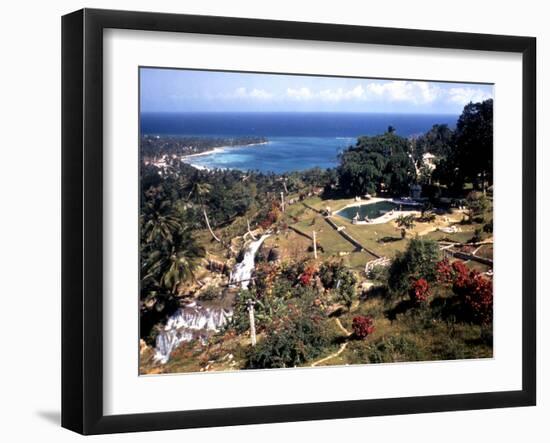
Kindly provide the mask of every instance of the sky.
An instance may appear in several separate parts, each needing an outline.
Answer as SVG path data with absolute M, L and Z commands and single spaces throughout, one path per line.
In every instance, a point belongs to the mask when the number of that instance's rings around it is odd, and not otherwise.
M 405 113 L 460 114 L 465 104 L 471 101 L 477 102 L 493 97 L 493 85 L 399 80 L 382 80 L 362 78 L 322 77 L 313 76 L 245 73 L 150 68 L 140 68 L 140 99 L 142 112 L 380 112 Z

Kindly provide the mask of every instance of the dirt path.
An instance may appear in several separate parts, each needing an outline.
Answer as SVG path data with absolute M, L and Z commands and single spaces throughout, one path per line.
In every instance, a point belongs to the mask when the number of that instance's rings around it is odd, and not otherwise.
M 348 344 L 348 340 L 347 342 L 342 343 L 337 351 L 319 360 L 318 360 L 311 364 L 311 367 L 315 367 L 323 363 L 339 356 L 346 348 Z M 345 335 L 347 339 L 350 335 L 351 337 L 351 332 L 350 332 L 343 326 L 338 318 L 335 318 L 335 321 L 339 329 L 345 334 Z
M 340 355 L 346 348 L 348 344 L 348 342 L 344 342 L 340 347 L 338 351 L 326 357 L 311 364 L 311 367 L 315 367 L 322 363 L 323 363 Z
M 348 337 L 352 334 L 352 333 L 345 328 L 341 323 L 339 318 L 335 318 L 335 321 L 340 330 Z

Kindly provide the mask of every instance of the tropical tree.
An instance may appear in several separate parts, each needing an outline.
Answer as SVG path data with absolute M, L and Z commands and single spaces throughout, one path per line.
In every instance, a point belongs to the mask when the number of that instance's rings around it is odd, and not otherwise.
M 183 248 L 178 250 L 174 248 L 169 255 L 160 266 L 164 270 L 162 278 L 162 283 L 164 287 L 175 293 L 179 284 L 195 278 L 194 273 L 200 262 L 200 260 L 204 255 L 204 249 L 193 242 L 187 242 Z
M 413 160 L 409 154 L 410 142 L 406 139 L 397 135 L 394 130 L 390 127 L 387 133 L 381 135 L 360 137 L 355 146 L 350 147 L 340 155 L 340 164 L 337 170 L 340 188 L 346 193 L 352 195 L 361 195 L 381 190 L 385 187 L 395 194 L 400 194 L 408 191 L 409 185 L 416 179 L 416 171 Z
M 204 254 L 204 249 L 200 247 L 188 231 L 184 227 L 172 206 L 171 201 L 161 187 L 150 187 L 143 193 L 140 218 L 140 296 L 145 311 L 155 310 L 160 313 L 170 303 L 177 290 L 180 283 L 194 278 L 194 272 Z
M 141 218 L 142 228 L 142 233 L 145 242 L 150 243 L 157 240 L 173 242 L 173 233 L 182 228 L 178 219 L 170 210 L 170 202 L 165 200 L 154 199 L 148 201 L 143 205 Z
M 407 248 L 404 252 L 398 253 L 390 266 L 388 273 L 388 283 L 389 287 L 394 293 L 401 294 L 407 293 L 410 287 L 411 282 L 423 278 L 429 283 L 435 281 L 437 276 L 436 269 L 440 254 L 438 245 L 435 241 L 419 238 L 411 239 Z
M 473 183 L 478 183 L 482 191 L 485 192 L 487 182 L 492 183 L 493 179 L 493 100 L 489 99 L 480 103 L 470 103 L 466 105 L 457 123 L 455 140 L 456 146 L 456 160 L 462 176 Z
M 173 242 L 156 243 L 153 247 L 146 245 L 142 246 L 141 253 L 141 298 L 148 309 L 154 308 L 158 311 L 162 311 L 178 292 L 179 285 L 187 281 L 195 279 L 195 272 L 206 252 L 188 232 L 181 230 L 173 234 Z
M 199 204 L 202 210 L 207 227 L 209 231 L 212 236 L 216 241 L 221 242 L 221 240 L 213 231 L 209 220 L 204 202 L 205 197 L 210 193 L 212 189 L 212 185 L 206 183 L 202 183 L 198 181 L 194 181 L 191 186 L 189 193 L 188 198 Z
M 436 214 L 434 212 L 434 207 L 433 205 L 429 200 L 422 205 L 421 210 L 421 216 L 420 221 L 427 222 L 432 222 L 436 219 Z
M 487 186 L 493 183 L 493 100 L 489 99 L 479 103 L 470 103 L 465 106 L 462 113 L 457 122 L 456 129 L 453 134 L 452 149 L 448 150 L 448 155 L 439 162 L 434 173 L 434 178 L 440 182 L 457 191 L 462 190 L 465 183 L 472 183 L 484 192 Z
M 397 226 L 401 228 L 401 232 L 402 238 L 405 238 L 406 236 L 407 231 L 413 229 L 415 225 L 415 219 L 413 214 L 411 214 L 404 216 L 405 215 L 400 215 L 396 220 L 396 222 Z
M 477 218 L 483 219 L 485 212 L 489 206 L 489 202 L 487 198 L 483 193 L 479 192 L 472 191 L 467 195 L 466 200 L 466 207 L 468 211 L 468 221 L 471 223 Z
M 414 144 L 413 155 L 419 167 L 423 160 L 423 155 L 426 153 L 430 153 L 437 157 L 441 157 L 446 158 L 452 149 L 454 140 L 454 131 L 445 124 L 434 124 L 430 130 L 416 139 Z
M 342 262 L 328 262 L 322 264 L 319 270 L 319 277 L 324 288 L 334 291 L 337 299 L 345 305 L 349 311 L 356 296 L 356 289 L 357 279 L 354 273 L 348 269 L 346 267 Z

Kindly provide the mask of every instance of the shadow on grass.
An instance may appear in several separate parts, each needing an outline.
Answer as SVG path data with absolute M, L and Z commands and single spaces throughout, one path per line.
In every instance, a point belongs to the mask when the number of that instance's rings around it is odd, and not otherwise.
M 381 238 L 377 241 L 380 243 L 390 243 L 400 241 L 404 239 L 401 237 L 397 237 L 387 236 L 382 238 Z
M 345 337 L 347 336 L 338 336 L 334 338 L 333 341 L 334 344 L 339 346 L 353 338 L 353 336 Z
M 360 294 L 359 299 L 362 301 L 375 298 L 385 300 L 388 296 L 389 291 L 386 285 L 380 284 L 375 284 Z
M 407 300 L 403 300 L 399 302 L 392 308 L 386 311 L 386 317 L 391 321 L 392 321 L 396 320 L 398 315 L 406 313 L 409 310 L 414 307 L 414 304 L 412 300 L 408 299 Z

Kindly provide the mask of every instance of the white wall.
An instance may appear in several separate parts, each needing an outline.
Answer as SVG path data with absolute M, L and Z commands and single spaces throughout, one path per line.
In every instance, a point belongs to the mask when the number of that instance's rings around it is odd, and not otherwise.
M 133 0 L 89 1 L 54 1 L 9 1 L 2 4 L 0 90 L 0 187 L 1 191 L 0 228 L 0 305 L 1 357 L 0 372 L 0 436 L 3 441 L 71 441 L 83 438 L 59 427 L 60 387 L 60 15 L 82 7 L 128 9 L 310 21 L 537 36 L 538 40 L 538 147 L 542 153 L 544 122 L 549 120 L 550 95 L 542 86 L 542 77 L 550 75 L 548 14 L 544 2 L 535 0 L 488 2 L 465 0 L 457 2 L 399 0 L 371 2 L 347 0 L 332 2 L 279 0 L 275 1 L 217 0 L 182 2 Z M 160 438 L 211 441 L 297 441 L 305 439 L 322 442 L 335 440 L 452 442 L 475 441 L 549 441 L 550 389 L 547 378 L 550 368 L 548 345 L 550 326 L 539 322 L 539 407 L 529 408 L 285 424 L 100 437 L 94 440 L 156 441 Z M 549 192 L 548 181 L 541 178 L 543 169 L 549 172 L 550 166 L 547 154 L 543 160 L 539 155 L 539 190 Z M 549 307 L 541 297 L 550 287 L 539 278 L 539 314 Z M 548 220 L 547 204 L 539 209 L 539 220 Z M 547 259 L 539 265 L 539 276 L 548 265 Z M 547 233 L 538 243 L 549 246 Z

